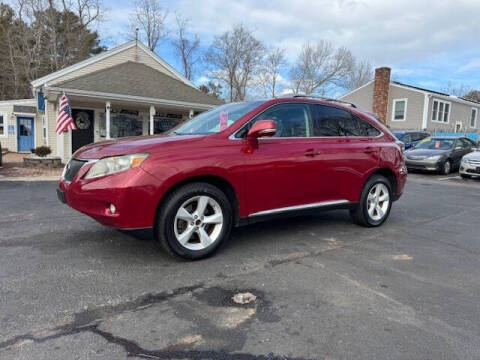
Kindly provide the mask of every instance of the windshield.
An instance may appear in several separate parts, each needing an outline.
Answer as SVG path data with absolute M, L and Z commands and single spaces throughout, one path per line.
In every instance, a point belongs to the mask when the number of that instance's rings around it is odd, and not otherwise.
M 401 139 L 402 141 L 405 135 L 405 133 L 393 132 L 394 136 L 399 140 L 401 141 Z
M 428 138 L 420 142 L 415 148 L 416 149 L 420 149 L 441 150 L 447 150 L 452 149 L 455 142 L 455 140 L 453 139 L 432 139 Z
M 263 103 L 263 101 L 255 101 L 251 102 L 242 102 L 226 104 L 215 108 L 200 114 L 194 118 L 174 130 L 172 133 L 178 135 L 190 135 L 213 134 L 224 130 L 233 124 L 245 115 Z

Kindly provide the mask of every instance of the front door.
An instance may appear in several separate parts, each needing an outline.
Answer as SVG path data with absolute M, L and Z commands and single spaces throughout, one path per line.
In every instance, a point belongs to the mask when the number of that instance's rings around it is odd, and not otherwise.
M 72 116 L 76 124 L 77 130 L 72 131 L 72 154 L 81 147 L 94 142 L 94 110 L 72 109 Z
M 29 117 L 17 117 L 17 132 L 18 148 L 18 152 L 29 152 L 35 147 L 34 142 L 34 119 Z
M 323 164 L 315 149 L 316 140 L 310 137 L 311 129 L 311 117 L 308 105 L 296 103 L 298 104 L 280 104 L 268 109 L 251 122 L 250 125 L 259 120 L 274 120 L 277 125 L 277 131 L 274 137 L 259 139 L 257 148 L 247 155 L 246 162 L 246 180 L 248 211 L 251 216 L 268 211 L 320 202 L 327 200 L 326 183 L 327 178 L 322 168 Z

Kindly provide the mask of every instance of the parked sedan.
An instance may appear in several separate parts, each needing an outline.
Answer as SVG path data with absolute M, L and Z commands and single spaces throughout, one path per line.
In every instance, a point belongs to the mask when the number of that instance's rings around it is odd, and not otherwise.
M 480 150 L 478 147 L 475 151 L 464 156 L 463 156 L 460 167 L 460 174 L 462 178 L 469 178 L 472 176 L 480 176 Z
M 445 175 L 460 167 L 460 162 L 463 156 L 473 151 L 475 147 L 475 143 L 471 140 L 465 137 L 456 138 L 452 137 L 431 137 L 423 140 L 414 147 L 405 152 L 405 157 L 406 165 L 409 170 L 416 170 L 437 171 Z

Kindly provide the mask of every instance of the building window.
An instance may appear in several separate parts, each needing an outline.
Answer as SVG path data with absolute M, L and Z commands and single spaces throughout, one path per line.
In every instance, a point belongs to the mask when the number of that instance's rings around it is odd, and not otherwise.
M 445 123 L 449 123 L 450 111 L 450 106 L 451 106 L 450 102 L 443 101 L 441 100 L 436 99 L 433 101 L 432 116 L 432 121 L 435 122 Z
M 406 119 L 407 105 L 407 99 L 395 99 L 394 98 L 393 103 L 392 121 L 405 121 Z
M 476 124 L 477 116 L 478 111 L 477 108 L 472 108 L 471 111 L 470 127 L 472 128 L 476 128 Z
M 0 113 L 0 137 L 6 137 L 8 133 L 7 119 L 7 115 L 3 113 Z
M 142 116 L 134 113 L 111 113 L 110 118 L 110 138 L 117 138 L 131 136 L 136 136 L 143 135 L 143 120 Z M 106 137 L 106 120 L 105 113 L 100 114 L 100 137 Z

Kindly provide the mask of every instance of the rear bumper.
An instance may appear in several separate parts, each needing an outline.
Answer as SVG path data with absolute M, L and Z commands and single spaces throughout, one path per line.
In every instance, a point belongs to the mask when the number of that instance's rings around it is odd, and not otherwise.
M 157 179 L 139 167 L 120 173 L 96 179 L 86 180 L 80 179 L 83 175 L 79 173 L 72 182 L 60 181 L 57 191 L 57 195 L 60 201 L 68 205 L 74 209 L 87 215 L 104 225 L 122 229 L 134 229 L 145 228 L 153 226 L 159 199 L 159 189 L 161 185 Z M 113 203 L 116 212 L 111 212 L 110 207 Z M 89 169 L 80 170 L 84 173 Z

